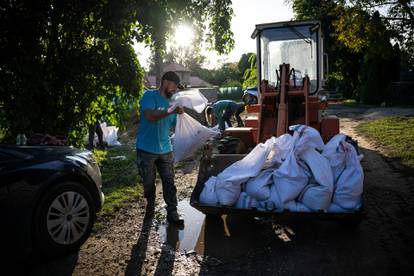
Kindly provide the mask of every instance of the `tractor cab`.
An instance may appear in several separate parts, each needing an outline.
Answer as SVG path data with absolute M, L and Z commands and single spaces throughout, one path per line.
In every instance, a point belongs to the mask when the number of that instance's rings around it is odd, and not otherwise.
M 269 86 L 279 87 L 280 83 L 280 74 L 279 66 L 283 64 L 290 64 L 290 69 L 294 71 L 290 76 L 291 84 L 298 86 L 303 86 L 303 77 L 308 76 L 310 83 L 310 94 L 314 94 L 318 92 L 322 86 L 323 45 L 319 21 L 302 21 L 292 22 L 287 22 L 264 24 L 257 25 L 251 37 L 257 41 L 257 64 L 260 81 L 267 80 Z
M 279 136 L 287 132 L 290 125 L 302 124 L 311 126 L 319 130 L 325 142 L 339 132 L 339 120 L 334 117 L 322 117 L 322 110 L 327 108 L 326 98 L 319 95 L 323 87 L 324 69 L 323 40 L 319 21 L 290 21 L 257 25 L 252 35 L 257 42 L 258 94 L 258 104 L 248 105 L 246 109 L 250 116 L 245 119 L 245 128 L 226 128 L 226 135 L 240 139 L 246 149 L 250 148 L 258 143 L 263 142 L 273 136 Z

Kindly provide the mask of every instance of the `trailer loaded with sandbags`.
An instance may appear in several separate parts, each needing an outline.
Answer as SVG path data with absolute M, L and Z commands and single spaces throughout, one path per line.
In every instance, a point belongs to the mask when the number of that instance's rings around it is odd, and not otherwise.
M 225 134 L 234 145 L 235 139 L 240 145 L 230 152 L 223 143 L 217 148 L 214 142 L 208 142 L 204 148 L 197 183 L 191 196 L 191 205 L 206 214 L 237 214 L 258 216 L 338 218 L 359 221 L 363 213 L 363 184 L 364 176 L 361 161 L 363 157 L 358 150 L 357 143 L 345 135 L 340 133 L 338 117 L 325 115 L 323 110 L 328 107 L 323 89 L 323 76 L 326 69 L 323 52 L 323 39 L 318 21 L 292 21 L 257 25 L 252 37 L 257 39 L 257 60 L 259 80 L 258 91 L 258 104 L 245 106 L 249 115 L 245 120 L 245 127 L 226 128 Z

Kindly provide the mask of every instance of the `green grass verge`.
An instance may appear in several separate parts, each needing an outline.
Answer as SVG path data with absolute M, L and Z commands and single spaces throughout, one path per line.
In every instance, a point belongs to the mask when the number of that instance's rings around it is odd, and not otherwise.
M 104 150 L 94 150 L 93 153 L 100 167 L 102 175 L 102 189 L 105 195 L 105 203 L 103 206 L 101 211 L 97 214 L 98 218 L 97 222 L 95 225 L 95 230 L 101 228 L 104 220 L 113 217 L 116 213 L 126 202 L 137 201 L 140 199 L 143 193 L 142 186 L 138 184 L 141 182 L 136 165 L 136 154 L 135 147 L 126 145 L 125 145 Z
M 353 99 L 346 99 L 343 101 L 343 105 L 349 107 L 373 107 L 375 106 L 371 105 L 360 103 L 357 101 Z
M 402 164 L 414 168 L 414 116 L 408 117 L 390 117 L 376 120 L 360 124 L 357 129 L 360 134 L 365 135 L 372 139 L 387 150 L 392 157 L 401 159 Z

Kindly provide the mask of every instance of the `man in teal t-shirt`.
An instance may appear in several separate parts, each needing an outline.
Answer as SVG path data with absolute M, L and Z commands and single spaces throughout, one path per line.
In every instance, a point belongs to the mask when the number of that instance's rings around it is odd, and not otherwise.
M 237 103 L 232 100 L 221 100 L 216 102 L 210 107 L 206 109 L 207 115 L 209 116 L 214 115 L 215 121 L 219 124 L 219 128 L 221 131 L 225 131 L 225 124 L 226 122 L 230 128 L 232 124 L 230 120 L 233 115 L 236 119 L 239 127 L 243 125 L 240 115 L 245 109 L 245 103 Z
M 162 76 L 159 90 L 146 91 L 140 101 L 140 114 L 141 114 L 136 143 L 137 153 L 137 166 L 143 182 L 144 190 L 144 195 L 147 200 L 147 213 L 146 217 L 152 217 L 153 215 L 155 200 L 155 184 L 156 172 L 157 170 L 162 180 L 163 194 L 164 200 L 167 206 L 167 219 L 170 223 L 183 224 L 184 222 L 177 212 L 177 205 L 176 188 L 174 182 L 173 152 L 170 136 L 170 131 L 176 123 L 177 114 L 183 113 L 183 109 L 178 107 L 171 113 L 167 112 L 169 105 L 169 100 L 178 88 L 182 88 L 179 77 L 173 72 L 169 71 Z

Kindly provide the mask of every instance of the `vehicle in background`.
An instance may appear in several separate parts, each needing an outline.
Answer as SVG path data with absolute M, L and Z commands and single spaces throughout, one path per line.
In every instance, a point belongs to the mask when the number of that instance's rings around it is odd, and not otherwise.
M 66 146 L 0 146 L 0 216 L 2 220 L 0 231 L 0 241 L 3 253 L 7 253 L 7 259 L 14 260 L 26 257 L 33 251 L 39 252 L 47 256 L 55 256 L 78 249 L 89 237 L 96 218 L 96 214 L 102 207 L 104 198 L 101 188 L 101 175 L 100 170 L 91 152 Z

